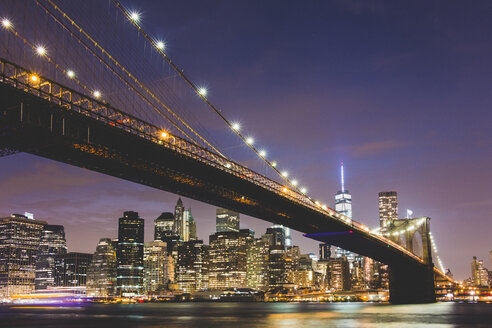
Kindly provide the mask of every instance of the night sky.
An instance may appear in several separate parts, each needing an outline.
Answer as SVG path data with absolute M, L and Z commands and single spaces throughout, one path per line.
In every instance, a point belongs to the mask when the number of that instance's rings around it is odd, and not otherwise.
M 343 160 L 346 171 L 346 187 L 352 193 L 354 219 L 373 227 L 378 225 L 378 191 L 394 190 L 398 192 L 400 218 L 409 207 L 416 216 L 429 216 L 442 261 L 460 280 L 469 277 L 472 256 L 478 256 L 491 270 L 492 198 L 490 190 L 492 183 L 492 1 L 251 1 L 123 1 L 125 5 L 142 13 L 143 26 L 152 34 L 164 36 L 169 55 L 194 80 L 208 87 L 209 98 L 230 119 L 237 120 L 286 168 L 308 187 L 311 195 L 334 206 L 334 194 L 339 188 L 339 164 Z M 172 211 L 179 196 L 27 154 L 17 154 L 0 159 L 0 216 L 33 211 L 36 218 L 65 226 L 70 251 L 93 252 L 100 237 L 117 237 L 117 220 L 125 210 L 136 210 L 146 221 L 146 240 L 151 241 L 153 234 L 153 221 L 162 211 Z M 197 224 L 199 238 L 206 241 L 215 228 L 215 207 L 184 198 L 185 207 L 191 207 Z M 256 219 L 242 216 L 242 228 L 252 228 L 259 237 L 270 224 Z M 294 233 L 294 244 L 300 245 L 302 252 L 317 252 L 317 243 Z M 211 128 L 227 131 L 226 125 Z M 245 147 L 238 149 L 253 158 Z

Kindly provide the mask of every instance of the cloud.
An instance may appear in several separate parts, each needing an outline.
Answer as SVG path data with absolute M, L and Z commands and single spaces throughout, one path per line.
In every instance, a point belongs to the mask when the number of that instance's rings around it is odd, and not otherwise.
M 456 206 L 459 208 L 467 209 L 471 208 L 475 208 L 473 209 L 480 208 L 492 208 L 492 200 L 490 199 L 486 199 L 488 200 L 484 200 L 465 202 L 461 203 Z
M 408 145 L 408 142 L 401 141 L 395 140 L 382 140 L 380 141 L 375 141 L 352 145 L 348 145 L 333 147 L 328 149 L 328 151 L 333 152 L 341 152 L 346 153 L 354 157 L 368 157 L 387 152 L 393 150 L 402 148 Z

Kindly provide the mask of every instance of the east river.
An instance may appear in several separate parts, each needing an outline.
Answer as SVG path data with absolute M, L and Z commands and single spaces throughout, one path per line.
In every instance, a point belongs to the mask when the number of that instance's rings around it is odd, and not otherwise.
M 369 303 L 229 303 L 191 303 L 106 304 L 74 304 L 65 306 L 0 305 L 0 327 L 107 327 L 211 327 L 215 328 L 224 327 L 235 328 L 246 327 L 250 328 L 283 327 L 301 328 L 316 327 L 423 327 L 427 328 L 440 327 L 492 327 L 492 304 L 442 303 L 419 305 L 397 305 Z

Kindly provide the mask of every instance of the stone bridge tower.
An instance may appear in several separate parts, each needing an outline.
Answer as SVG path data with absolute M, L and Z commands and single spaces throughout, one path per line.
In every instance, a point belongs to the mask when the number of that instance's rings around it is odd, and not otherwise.
M 432 264 L 432 252 L 430 234 L 430 217 L 423 217 L 419 218 L 410 218 L 391 220 L 387 220 L 385 226 L 381 229 L 382 235 L 406 248 L 408 250 L 414 253 L 417 251 L 414 247 L 414 240 L 417 233 L 421 236 L 422 252 L 422 258 L 425 264 Z
M 423 262 L 421 267 L 417 267 L 405 265 L 393 265 L 389 267 L 390 290 L 390 298 L 393 303 L 418 303 L 435 302 L 436 298 L 435 291 L 435 287 L 434 266 L 432 260 L 430 232 L 430 217 L 423 217 L 421 218 L 390 219 L 385 222 L 381 230 L 382 235 L 406 248 L 413 253 L 416 253 L 414 242 L 417 233 L 421 236 L 422 246 L 422 258 Z

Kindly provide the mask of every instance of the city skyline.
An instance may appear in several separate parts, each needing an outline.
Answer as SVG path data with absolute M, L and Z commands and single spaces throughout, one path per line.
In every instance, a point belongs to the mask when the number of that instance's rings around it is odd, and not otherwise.
M 175 212 L 177 207 L 187 208 L 184 212 L 193 210 L 189 203 L 193 203 L 205 205 L 205 208 L 210 207 L 215 216 L 211 219 L 206 220 L 207 226 L 211 223 L 213 229 L 208 231 L 200 227 L 199 223 L 196 228 L 197 232 L 197 240 L 203 240 L 207 242 L 208 238 L 200 236 L 201 232 L 205 236 L 212 236 L 215 232 L 218 226 L 217 216 L 219 213 L 220 208 L 180 196 L 166 193 L 177 197 L 177 205 L 172 206 L 168 210 L 164 210 L 162 214 Z M 310 240 L 304 237 L 297 231 L 293 230 L 294 234 L 298 236 L 292 241 L 292 245 L 299 245 L 301 252 L 305 254 L 312 254 L 317 257 L 319 250 L 319 243 L 314 240 Z M 275 225 L 269 222 L 257 219 L 241 214 L 240 229 L 251 229 L 251 224 L 258 227 L 263 226 L 264 230 L 253 230 L 257 239 L 269 228 L 275 227 Z M 148 224 L 144 224 L 144 240 L 146 243 L 155 241 L 155 220 L 161 216 L 153 218 L 141 218 Z M 98 244 L 90 245 L 85 237 L 81 249 L 73 249 L 69 246 L 72 244 L 68 236 L 66 240 L 68 251 L 92 254 L 96 249 Z M 109 238 L 114 240 L 118 240 L 118 226 L 116 225 L 111 235 L 98 236 L 90 236 L 90 239 L 95 238 L 99 241 L 105 238 Z M 49 225 L 54 225 L 45 218 L 41 218 L 32 213 L 26 211 L 25 215 L 32 216 L 37 220 L 47 221 Z M 470 278 L 469 272 L 465 272 L 463 277 L 457 280 L 464 280 Z M 446 270 L 450 268 L 456 280 L 457 278 L 455 272 L 451 266 L 446 265 Z M 492 267 L 492 263 L 485 262 L 483 265 L 487 268 Z M 436 267 L 439 267 L 436 259 L 434 259 Z M 386 192 L 380 192 L 379 195 L 388 193 Z M 403 220 L 403 214 L 398 217 Z M 492 255 L 492 251 L 487 251 L 487 253 Z M 334 247 L 332 251 L 336 251 L 337 247 Z M 121 213 L 126 214 L 126 210 Z M 178 217 L 183 215 L 178 213 Z M 484 259 L 489 259 L 485 255 Z M 483 257 L 481 253 L 479 257 Z M 62 224 L 62 229 L 65 227 Z M 474 259 L 477 256 L 473 255 Z M 395 193 L 394 191 L 389 193 Z M 492 260 L 492 256 L 489 258 Z M 305 242 L 310 241 L 310 243 Z
M 188 71 L 208 85 L 211 98 L 218 102 L 228 115 L 240 121 L 260 141 L 268 140 L 268 152 L 308 186 L 310 195 L 325 201 L 333 208 L 332 195 L 337 189 L 337 165 L 343 159 L 347 169 L 347 186 L 353 197 L 354 219 L 373 227 L 378 226 L 377 193 L 386 190 L 398 191 L 401 218 L 406 207 L 412 209 L 416 216 L 428 216 L 445 266 L 451 268 L 457 279 L 468 277 L 470 257 L 486 258 L 491 247 L 489 243 L 491 199 L 488 189 L 492 178 L 488 99 L 490 41 L 474 32 L 491 29 L 488 20 L 470 19 L 471 15 L 483 17 L 483 4 L 467 7 L 466 14 L 452 6 L 443 11 L 420 2 L 406 8 L 388 3 L 384 6 L 352 6 L 338 2 L 328 5 L 308 5 L 302 15 L 291 5 L 285 5 L 282 15 L 268 14 L 256 18 L 258 29 L 267 33 L 247 33 L 249 19 L 260 11 L 270 12 L 276 6 L 267 4 L 250 7 L 229 5 L 220 9 L 220 19 L 212 19 L 216 4 L 204 5 L 197 2 L 191 11 L 185 5 L 174 4 L 165 10 L 150 2 L 142 2 L 143 19 L 150 24 L 150 30 L 164 29 L 171 52 Z M 72 250 L 92 252 L 101 235 L 95 232 L 115 233 L 113 219 L 126 210 L 136 210 L 149 222 L 163 212 L 172 210 L 174 195 L 24 154 L 2 158 L 0 209 L 4 214 L 34 212 L 37 218 L 65 226 L 67 237 Z M 214 207 L 185 199 L 190 204 L 201 235 L 201 229 L 212 231 Z M 293 241 L 307 251 L 316 249 L 316 242 L 304 239 L 295 231 Z M 271 224 L 243 217 L 243 221 L 250 220 L 249 227 L 256 231 Z M 304 63 L 305 49 L 313 49 L 307 68 L 290 63 Z M 224 26 L 233 26 L 230 36 L 217 33 Z M 364 27 L 347 23 L 354 19 L 366 20 Z M 408 10 L 419 27 L 409 28 Z M 231 45 L 228 52 L 219 52 L 224 41 Z M 83 243 L 91 239 L 91 249 L 83 249 Z M 244 147 L 236 145 L 237 152 L 248 154 Z M 298 108 L 306 108 L 311 115 L 300 114 Z M 166 20 L 157 18 L 159 12 L 166 12 Z M 296 28 L 288 26 L 290 21 L 300 22 Z M 88 222 L 93 223 L 98 229 L 83 226 Z M 235 35 L 246 35 L 239 43 Z M 204 12 L 207 19 L 195 19 Z M 268 96 L 263 90 L 270 85 Z M 372 32 L 381 34 L 372 39 Z M 201 60 L 196 60 L 196 53 L 200 53 Z

